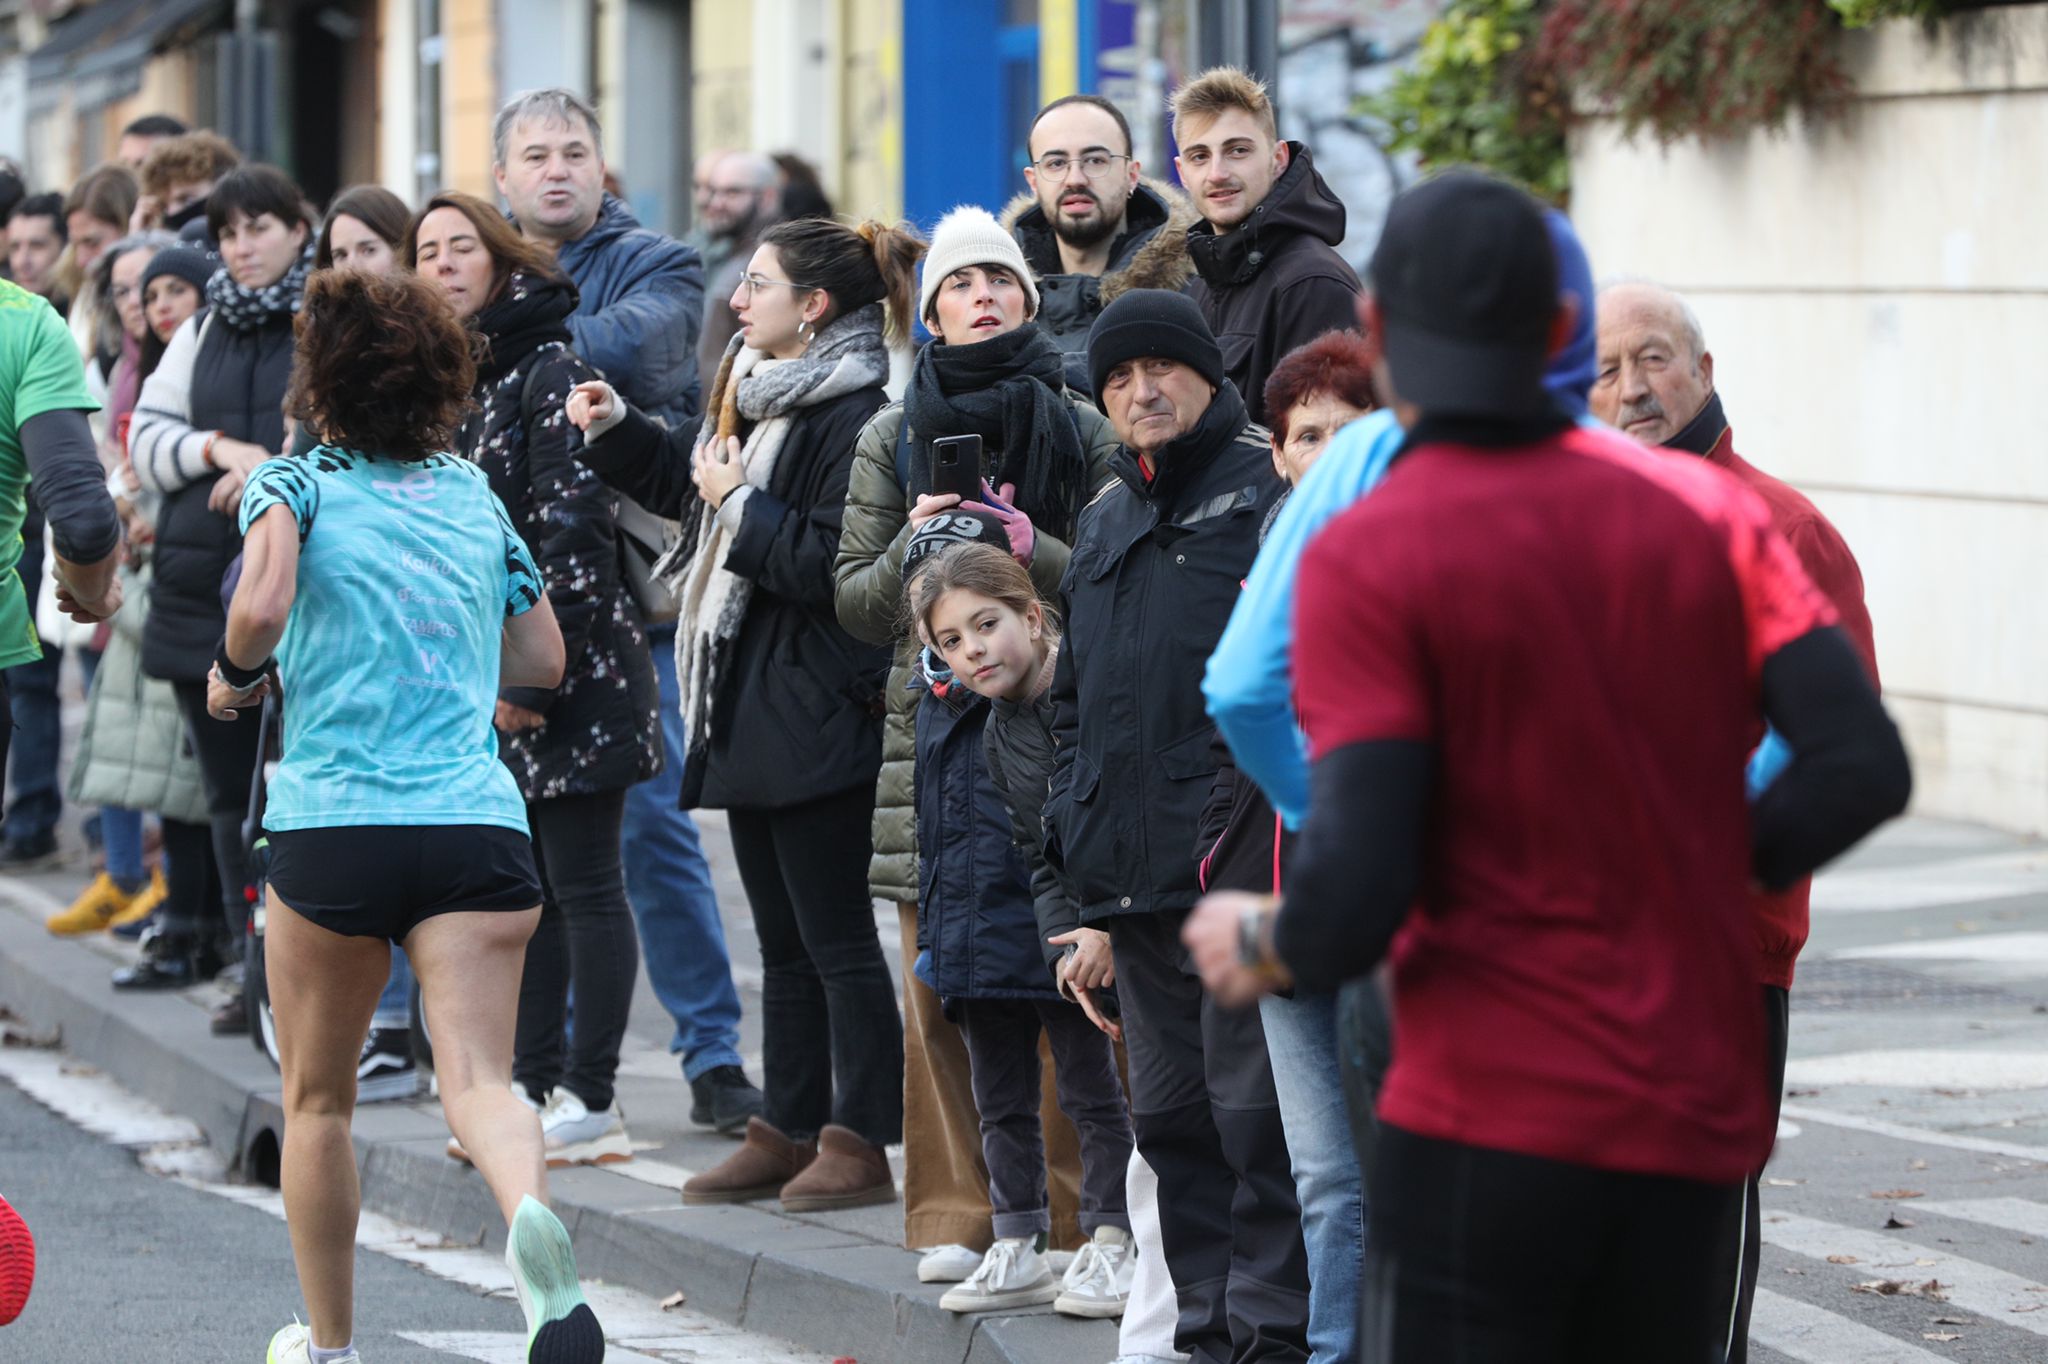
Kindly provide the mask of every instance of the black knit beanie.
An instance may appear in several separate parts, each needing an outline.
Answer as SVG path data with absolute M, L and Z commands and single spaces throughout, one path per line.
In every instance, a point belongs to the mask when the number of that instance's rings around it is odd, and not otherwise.
M 1219 389 L 1226 377 L 1219 344 L 1195 302 L 1183 294 L 1166 290 L 1138 289 L 1123 294 L 1105 308 L 1091 327 L 1087 348 L 1088 366 L 1095 393 L 1100 397 L 1109 371 L 1124 361 L 1156 356 L 1185 363 Z
M 175 246 L 159 250 L 151 259 L 145 268 L 140 287 L 146 294 L 149 283 L 159 277 L 172 276 L 185 280 L 204 296 L 208 281 L 220 266 L 220 260 L 193 246 Z

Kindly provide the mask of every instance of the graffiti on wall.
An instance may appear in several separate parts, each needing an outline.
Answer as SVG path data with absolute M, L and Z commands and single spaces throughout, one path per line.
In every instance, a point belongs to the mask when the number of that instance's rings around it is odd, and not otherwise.
M 1384 147 L 1384 130 L 1357 112 L 1361 98 L 1385 90 L 1402 64 L 1412 57 L 1426 28 L 1445 8 L 1446 0 L 1282 0 L 1279 39 L 1280 130 L 1283 137 L 1300 140 L 1312 149 L 1317 169 L 1347 206 L 1348 233 L 1340 252 L 1362 271 L 1376 242 L 1388 203 L 1417 174 L 1413 156 L 1392 154 Z

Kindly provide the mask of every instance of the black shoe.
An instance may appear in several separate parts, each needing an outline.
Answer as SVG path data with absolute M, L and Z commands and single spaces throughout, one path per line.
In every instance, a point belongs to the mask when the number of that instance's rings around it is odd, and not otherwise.
M 742 1132 L 749 1119 L 762 1113 L 763 1095 L 747 1078 L 740 1066 L 726 1065 L 713 1068 L 690 1081 L 693 1097 L 690 1119 L 694 1125 L 728 1135 Z
M 210 1017 L 210 1032 L 216 1036 L 245 1036 L 249 1033 L 250 1019 L 244 995 L 237 993 L 213 1010 Z
M 145 955 L 133 965 L 116 971 L 112 977 L 113 989 L 130 991 L 153 990 L 179 990 L 206 983 L 219 969 L 219 958 L 205 949 L 163 944 L 160 939 L 156 950 Z
M 12 873 L 26 873 L 59 865 L 63 861 L 53 832 L 21 839 L 9 839 L 0 844 L 0 870 Z
M 414 1059 L 410 1029 L 374 1028 L 369 1032 L 359 1060 L 357 1102 L 369 1103 L 395 1099 L 412 1099 L 419 1091 L 419 1075 Z

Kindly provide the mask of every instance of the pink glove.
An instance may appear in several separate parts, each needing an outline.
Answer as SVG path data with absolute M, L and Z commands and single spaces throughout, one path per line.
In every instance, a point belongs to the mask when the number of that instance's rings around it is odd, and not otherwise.
M 983 480 L 983 500 L 960 503 L 961 510 L 980 512 L 998 521 L 1006 533 L 1013 556 L 1021 563 L 1030 565 L 1035 549 L 1035 530 L 1029 516 L 1011 504 L 1015 497 L 1015 485 L 1006 483 L 996 490 Z

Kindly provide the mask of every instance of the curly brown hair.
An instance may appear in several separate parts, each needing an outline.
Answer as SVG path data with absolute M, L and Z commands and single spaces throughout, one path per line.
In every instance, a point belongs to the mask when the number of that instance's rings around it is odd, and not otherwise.
M 309 424 L 325 441 L 370 456 L 414 461 L 447 448 L 469 404 L 476 373 L 472 334 L 454 314 L 441 289 L 408 272 L 378 276 L 347 269 L 319 271 L 311 276 L 295 323 L 296 353 L 285 411 L 295 419 Z
M 178 186 L 215 182 L 242 163 L 242 157 L 233 144 L 213 132 L 202 130 L 168 138 L 156 144 L 147 155 L 140 171 L 142 193 L 161 198 Z

